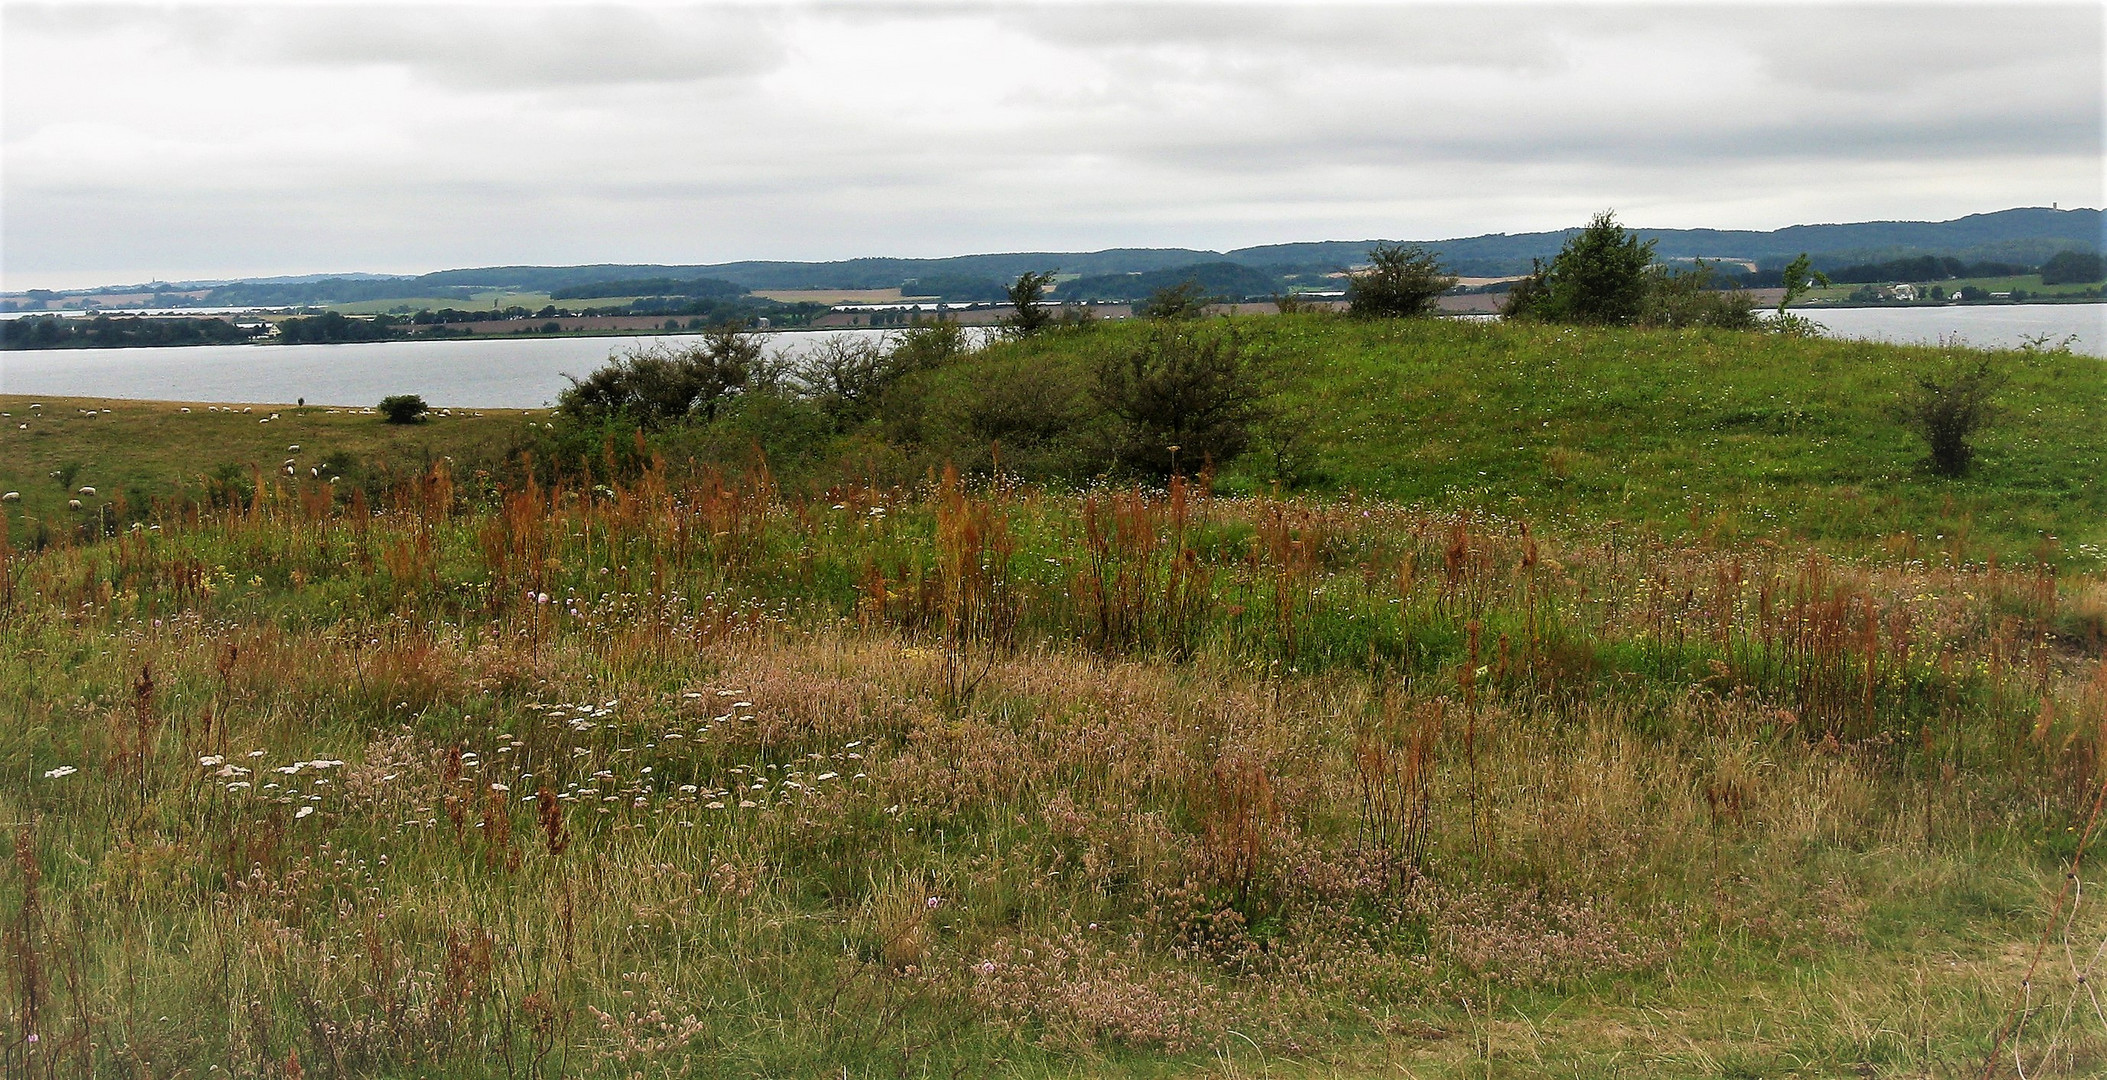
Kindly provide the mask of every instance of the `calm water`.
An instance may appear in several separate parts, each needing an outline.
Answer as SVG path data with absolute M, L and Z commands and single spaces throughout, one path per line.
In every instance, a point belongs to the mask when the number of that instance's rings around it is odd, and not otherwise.
M 417 393 L 437 407 L 537 408 L 553 402 L 568 374 L 583 376 L 619 350 L 654 343 L 678 345 L 699 339 L 685 334 L 634 338 L 535 338 L 520 340 L 416 341 L 284 346 L 244 345 L 0 353 L 0 392 L 236 403 L 287 403 L 302 398 L 314 404 L 367 406 L 390 394 Z M 1978 347 L 2013 347 L 2045 334 L 2050 345 L 2074 336 L 2073 350 L 2107 356 L 2107 304 L 1979 307 L 1841 309 L 1809 313 L 1839 337 L 1930 343 L 1957 338 Z M 831 337 L 872 337 L 883 330 L 840 330 L 776 334 L 770 347 L 795 355 Z
M 390 394 L 418 394 L 438 407 L 537 408 L 551 403 L 568 383 L 564 375 L 585 376 L 620 350 L 656 344 L 678 347 L 701 340 L 699 335 L 657 335 L 648 337 L 595 337 L 414 341 L 303 345 L 238 345 L 0 353 L 0 393 L 239 403 L 289 403 L 303 398 L 310 404 L 366 406 Z M 796 355 L 831 337 L 877 337 L 885 331 L 860 329 L 785 333 L 770 338 L 770 348 Z
M 2107 304 L 2028 305 L 1895 308 L 1858 308 L 1798 311 L 1827 327 L 1834 336 L 1906 343 L 1936 343 L 1956 339 L 1973 346 L 1989 348 L 2015 348 L 2044 335 L 2050 347 L 2072 337 L 2071 350 L 2094 355 L 2107 355 Z

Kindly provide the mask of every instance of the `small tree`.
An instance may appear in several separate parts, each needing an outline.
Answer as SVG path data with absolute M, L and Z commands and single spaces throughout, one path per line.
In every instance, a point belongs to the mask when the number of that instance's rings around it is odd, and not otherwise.
M 1154 320 L 1187 321 L 1201 318 L 1210 300 L 1201 284 L 1195 280 L 1188 281 L 1156 291 L 1135 313 L 1141 317 Z
M 1779 315 L 1785 314 L 1787 307 L 1796 302 L 1815 287 L 1827 287 L 1832 283 L 1826 274 L 1813 269 L 1809 256 L 1803 251 L 1784 269 L 1782 278 L 1784 290 L 1776 310 Z
M 421 422 L 428 409 L 428 405 L 420 395 L 407 394 L 384 397 L 377 407 L 386 422 L 392 424 L 412 424 Z
M 1103 408 L 1115 418 L 1114 455 L 1120 464 L 1149 476 L 1168 477 L 1176 469 L 1196 469 L 1206 462 L 1228 462 L 1250 446 L 1253 426 L 1261 417 L 1265 380 L 1256 360 L 1247 354 L 1235 333 L 1209 334 L 1186 325 L 1166 323 L 1134 347 L 1104 356 L 1098 367 L 1098 397 Z
M 1045 288 L 1054 281 L 1054 272 L 1026 272 L 1005 289 L 1013 313 L 1004 320 L 1005 324 L 1020 336 L 1028 336 L 1046 327 L 1053 319 L 1053 315 L 1047 308 L 1042 299 Z
M 1987 357 L 1971 365 L 1961 360 L 1943 371 L 1918 374 L 1915 387 L 1904 396 L 1900 409 L 1904 418 L 1928 444 L 1933 471 L 1943 476 L 1957 477 L 1966 473 L 1974 458 L 1973 438 L 1994 415 L 1992 396 L 2006 381 L 2006 376 L 1992 368 Z
M 1542 319 L 1546 321 L 1606 325 L 1629 325 L 1639 320 L 1645 311 L 1653 281 L 1654 241 L 1645 241 L 1616 222 L 1612 210 L 1597 214 L 1585 228 L 1571 238 L 1548 266 L 1539 265 L 1535 274 L 1511 291 L 1504 313 L 1511 317 Z
M 1379 242 L 1369 250 L 1370 268 L 1350 276 L 1346 290 L 1350 314 L 1358 318 L 1401 318 L 1431 315 L 1436 312 L 1438 298 L 1457 283 L 1457 278 L 1445 272 L 1436 255 L 1419 248 Z

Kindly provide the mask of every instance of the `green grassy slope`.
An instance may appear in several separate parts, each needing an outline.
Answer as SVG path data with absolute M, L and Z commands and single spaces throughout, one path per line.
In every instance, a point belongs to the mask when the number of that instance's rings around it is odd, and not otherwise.
M 1674 533 L 1808 538 L 1845 551 L 1938 546 L 1964 536 L 1978 554 L 2030 554 L 2050 535 L 2068 554 L 2097 559 L 2107 534 L 2107 366 L 2093 356 L 2007 352 L 1994 361 L 2011 376 L 1971 477 L 1955 481 L 1931 475 L 1923 445 L 1900 421 L 1894 407 L 1914 376 L 1957 358 L 1955 350 L 1711 331 L 1665 332 L 1435 321 L 1358 323 L 1320 315 L 1245 319 L 1235 327 L 1278 365 L 1283 405 L 1315 456 L 1308 480 L 1322 490 L 1542 516 L 1619 520 Z M 1130 324 L 992 349 L 981 363 L 1085 367 L 1101 352 L 1131 346 L 1147 329 Z M 1262 453 L 1222 470 L 1228 487 L 1258 487 L 1277 481 Z
M 12 395 L 0 395 L 0 489 L 19 493 L 19 498 L 0 505 L 0 514 L 18 541 L 41 522 L 57 528 L 94 517 L 98 507 L 122 497 L 132 507 L 183 492 L 197 493 L 204 478 L 225 467 L 274 473 L 290 458 L 301 475 L 333 459 L 343 469 L 415 472 L 441 456 L 465 463 L 489 461 L 518 439 L 527 415 L 517 410 L 456 410 L 415 425 L 388 425 L 378 415 L 314 406 L 254 406 L 252 412 L 210 411 L 202 404 Z M 77 493 L 83 485 L 97 490 L 91 497 Z M 79 512 L 67 507 L 76 497 L 84 504 Z M 65 484 L 52 472 L 71 472 Z

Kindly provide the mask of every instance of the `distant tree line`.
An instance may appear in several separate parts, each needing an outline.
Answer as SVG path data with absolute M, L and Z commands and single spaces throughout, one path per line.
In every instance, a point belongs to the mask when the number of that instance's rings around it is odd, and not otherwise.
M 478 290 L 465 287 L 417 287 L 414 279 L 353 279 L 334 278 L 302 283 L 236 283 L 215 288 L 205 298 L 204 303 L 219 306 L 279 307 L 337 303 L 355 303 L 415 296 L 466 299 Z
M 2031 273 L 2034 268 L 2007 263 L 1987 261 L 1970 263 L 1948 256 L 1923 255 L 1880 262 L 1850 265 L 1829 272 L 1830 278 L 1836 282 L 1849 284 L 1906 281 L 1930 281 L 1969 277 L 2005 277 Z
M 30 316 L 0 323 L 0 348 L 15 350 L 79 348 L 111 348 L 206 344 L 235 344 L 249 341 L 257 331 L 217 318 L 164 318 L 99 316 L 91 319 L 50 316 Z
M 337 312 L 326 312 L 317 316 L 289 318 L 280 322 L 276 342 L 281 344 L 334 343 L 384 340 L 397 335 L 397 328 L 409 324 L 408 317 L 382 315 L 366 318 L 351 318 Z
M 2049 258 L 2040 269 L 2044 285 L 2096 283 L 2107 279 L 2107 261 L 2100 253 L 2067 250 Z
M 611 280 L 563 287 L 550 291 L 551 300 L 627 297 L 676 297 L 722 299 L 743 296 L 747 290 L 741 286 L 721 279 L 701 278 L 686 280 L 659 277 L 642 279 Z
M 1285 291 L 1279 276 L 1233 262 L 1212 262 L 1131 274 L 1100 275 L 1077 278 L 1056 286 L 1054 296 L 1063 301 L 1131 301 L 1148 297 L 1167 289 L 1191 283 L 1208 299 L 1235 301 L 1254 296 L 1268 296 Z

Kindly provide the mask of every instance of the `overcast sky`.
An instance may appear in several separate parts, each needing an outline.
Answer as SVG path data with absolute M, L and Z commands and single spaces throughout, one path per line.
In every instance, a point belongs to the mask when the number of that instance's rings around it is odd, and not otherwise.
M 2015 206 L 2102 205 L 2102 4 L 1327 5 L 1268 4 L 432 5 L 5 5 L 0 258 L 6 289 L 336 271 L 409 272 L 499 263 L 698 262 L 1142 246 L 1230 247 L 1295 240 L 1445 237 L 1566 227 L 1607 206 L 1637 226 L 1771 228 L 1802 222 L 1945 218 Z

